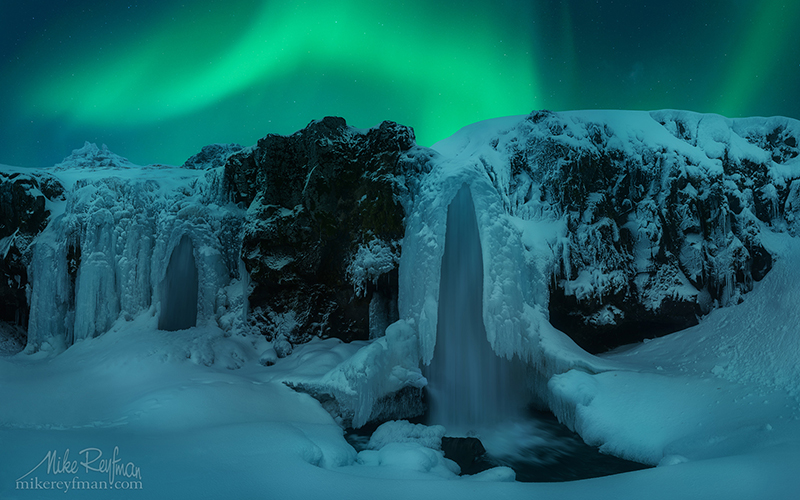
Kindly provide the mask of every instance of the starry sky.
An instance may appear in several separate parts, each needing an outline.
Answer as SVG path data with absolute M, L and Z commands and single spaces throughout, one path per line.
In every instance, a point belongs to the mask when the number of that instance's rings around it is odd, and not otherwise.
M 326 115 L 344 116 L 351 125 L 367 128 L 389 119 L 414 127 L 419 145 L 429 145 L 476 121 L 544 109 L 686 109 L 732 116 L 800 116 L 800 4 L 793 0 L 624 1 L 620 0 L 279 0 L 27 0 L 23 2 L 0 2 L 0 163 L 25 166 L 51 166 L 87 141 L 107 144 L 111 150 L 137 163 L 181 164 L 205 144 L 235 142 L 247 146 L 268 133 L 289 134 Z

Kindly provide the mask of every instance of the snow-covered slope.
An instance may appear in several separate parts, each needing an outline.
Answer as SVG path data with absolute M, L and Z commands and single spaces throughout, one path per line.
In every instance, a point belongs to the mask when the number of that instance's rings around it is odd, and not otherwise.
M 797 269 L 780 261 L 743 304 L 717 310 L 692 330 L 652 341 L 632 350 L 604 355 L 612 370 L 593 376 L 579 369 L 554 378 L 550 386 L 587 440 L 610 452 L 642 458 L 661 465 L 651 469 L 589 480 L 560 483 L 512 483 L 513 472 L 499 467 L 476 477 L 455 475 L 453 465 L 442 457 L 437 440 L 444 431 L 435 425 L 423 430 L 398 422 L 380 430 L 368 449 L 358 453 L 343 439 L 341 428 L 314 398 L 287 389 L 282 380 L 322 378 L 341 365 L 356 367 L 354 355 L 360 347 L 333 339 L 312 341 L 267 368 L 257 361 L 266 344 L 262 337 L 228 337 L 217 327 L 196 327 L 176 335 L 156 331 L 156 318 L 141 316 L 132 321 L 119 321 L 105 335 L 78 343 L 56 358 L 42 359 L 43 353 L 0 359 L 0 400 L 15 403 L 0 405 L 0 497 L 14 499 L 67 494 L 80 498 L 136 497 L 213 499 L 233 494 L 244 499 L 275 495 L 284 498 L 476 498 L 753 499 L 790 499 L 796 496 L 800 463 L 800 414 L 795 400 L 766 380 L 769 373 L 791 376 L 795 366 L 776 354 L 796 351 L 796 336 L 769 341 L 774 330 L 794 331 L 794 323 L 782 321 L 785 303 L 770 303 L 774 293 L 785 293 L 788 300 L 796 300 Z M 77 490 L 73 477 L 101 486 L 109 474 L 83 467 L 88 448 L 90 458 L 117 458 L 130 475 L 117 474 L 107 490 Z M 724 347 L 745 337 L 770 343 L 763 357 L 761 349 L 742 347 L 734 358 Z M 75 474 L 48 468 L 45 458 L 50 451 L 60 464 L 66 457 L 79 463 Z M 769 321 L 750 320 L 740 334 L 728 327 L 755 313 L 769 316 Z M 742 374 L 765 375 L 760 381 Z M 142 489 L 126 493 L 121 487 Z

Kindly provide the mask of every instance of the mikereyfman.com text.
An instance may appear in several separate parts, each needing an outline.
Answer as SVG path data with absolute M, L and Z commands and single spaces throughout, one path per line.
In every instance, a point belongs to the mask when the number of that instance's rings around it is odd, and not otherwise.
M 105 456 L 99 448 L 86 448 L 80 451 L 78 460 L 70 460 L 70 450 L 66 449 L 61 456 L 54 449 L 47 452 L 38 464 L 16 480 L 16 490 L 57 490 L 66 492 L 74 490 L 82 491 L 89 490 L 143 490 L 141 470 L 133 461 L 124 462 L 120 457 L 119 447 L 114 447 L 113 453 Z

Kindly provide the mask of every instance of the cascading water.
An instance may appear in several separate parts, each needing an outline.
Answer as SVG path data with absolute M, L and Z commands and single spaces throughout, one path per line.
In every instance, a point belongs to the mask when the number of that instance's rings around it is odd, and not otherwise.
M 194 256 L 192 243 L 188 236 L 184 235 L 173 251 L 169 261 L 165 277 L 162 283 L 161 310 L 158 326 L 160 330 L 176 331 L 196 326 L 199 281 L 197 268 Z
M 488 341 L 482 316 L 483 270 L 482 250 L 475 209 L 469 187 L 464 184 L 449 206 L 439 294 L 437 335 L 433 359 L 425 374 L 428 379 L 429 423 L 444 425 L 450 433 L 465 433 L 519 416 L 527 401 L 527 392 L 521 364 L 516 359 L 512 362 L 495 354 Z

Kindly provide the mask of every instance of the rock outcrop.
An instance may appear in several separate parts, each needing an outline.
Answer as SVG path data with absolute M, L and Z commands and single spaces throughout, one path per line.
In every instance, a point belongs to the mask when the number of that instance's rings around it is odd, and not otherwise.
M 197 258 L 219 253 L 221 262 L 205 290 L 201 315 L 229 325 L 233 310 L 245 309 L 244 303 L 233 306 L 217 288 L 228 279 L 249 279 L 247 322 L 267 337 L 278 356 L 287 356 L 295 345 L 316 336 L 350 340 L 375 338 L 398 318 L 398 263 L 407 222 L 405 210 L 423 189 L 429 172 L 446 164 L 458 168 L 466 162 L 490 183 L 510 221 L 543 221 L 559 230 L 535 250 L 508 239 L 549 276 L 549 320 L 591 353 L 686 328 L 715 307 L 735 304 L 772 268 L 776 233 L 798 234 L 800 223 L 800 123 L 786 118 L 730 119 L 681 111 L 542 113 L 511 119 L 468 127 L 451 138 L 442 155 L 415 145 L 412 129 L 389 121 L 367 131 L 348 127 L 342 118 L 327 117 L 290 136 L 268 135 L 253 146 L 210 145 L 175 171 L 161 166 L 138 167 L 103 147 L 87 143 L 51 170 L 8 169 L 0 175 L 0 322 L 26 326 L 33 294 L 29 285 L 33 240 L 48 224 L 48 201 L 71 200 L 66 210 L 80 221 L 83 214 L 110 211 L 117 225 L 141 219 L 142 235 L 156 234 L 154 209 L 165 215 L 171 239 L 162 245 L 166 253 L 184 232 L 197 235 Z M 75 281 L 85 248 L 63 241 L 54 246 L 62 279 Z M 140 181 L 113 181 L 121 170 L 128 176 L 186 176 L 181 187 L 162 200 L 155 181 L 142 180 L 134 196 L 125 193 Z M 96 189 L 97 208 L 84 210 L 72 190 Z M 56 177 L 73 173 L 84 168 L 87 176 L 66 193 Z M 103 253 L 117 268 L 133 261 L 118 249 Z M 149 298 L 132 308 L 115 305 L 109 310 L 133 313 L 152 304 Z M 158 297 L 146 272 L 140 295 Z M 39 327 L 39 334 L 54 335 L 52 328 Z M 42 270 L 49 266 L 45 255 L 37 267 Z M 247 275 L 237 269 L 240 255 Z
M 415 145 L 413 130 L 389 121 L 369 130 L 358 130 L 347 126 L 344 119 L 327 117 L 290 136 L 268 135 L 252 147 L 230 156 L 225 167 L 225 180 L 231 199 L 247 208 L 242 245 L 242 258 L 251 279 L 250 320 L 285 354 L 291 350 L 291 345 L 308 340 L 312 336 L 335 336 L 345 340 L 366 339 L 379 333 L 397 318 L 397 265 L 404 228 L 404 214 L 400 199 L 406 190 L 404 163 L 399 158 Z
M 517 132 L 524 138 L 508 150 L 511 172 L 510 191 L 518 202 L 533 192 L 562 215 L 568 228 L 554 252 L 556 259 L 549 304 L 551 322 L 592 353 L 686 328 L 714 307 L 735 304 L 771 269 L 773 259 L 763 234 L 786 231 L 797 233 L 800 210 L 800 169 L 797 161 L 800 130 L 796 121 L 783 118 L 729 120 L 719 116 L 676 111 L 649 112 L 650 122 L 642 116 L 539 112 L 531 114 Z
M 187 159 L 182 166 L 186 168 L 201 170 L 224 167 L 227 160 L 230 156 L 242 150 L 242 147 L 238 144 L 230 143 L 232 144 L 212 144 L 203 147 L 200 152 Z
M 31 243 L 34 237 L 42 231 L 47 224 L 50 213 L 47 206 L 47 200 L 63 200 L 63 187 L 56 179 L 37 171 L 25 172 L 23 168 L 10 172 L 0 172 L 0 321 L 21 327 L 23 332 L 28 327 L 29 307 L 27 296 L 28 282 L 28 268 L 31 258 Z

